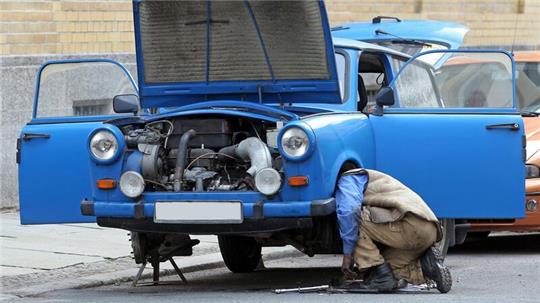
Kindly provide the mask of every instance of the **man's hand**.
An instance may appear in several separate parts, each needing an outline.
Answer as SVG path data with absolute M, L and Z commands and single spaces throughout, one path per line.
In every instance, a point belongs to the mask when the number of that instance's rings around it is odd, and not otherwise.
M 356 273 L 352 271 L 353 263 L 353 259 L 352 254 L 345 254 L 344 256 L 343 254 L 343 259 L 341 269 L 344 275 L 347 280 L 353 280 L 357 277 Z

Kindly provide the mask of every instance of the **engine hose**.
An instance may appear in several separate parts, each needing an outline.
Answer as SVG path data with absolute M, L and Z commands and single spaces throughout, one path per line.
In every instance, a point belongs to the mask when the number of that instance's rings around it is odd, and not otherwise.
M 190 129 L 183 134 L 180 139 L 178 147 L 175 172 L 174 177 L 174 191 L 180 191 L 186 163 L 188 144 L 191 139 L 196 136 L 197 132 L 193 129 Z

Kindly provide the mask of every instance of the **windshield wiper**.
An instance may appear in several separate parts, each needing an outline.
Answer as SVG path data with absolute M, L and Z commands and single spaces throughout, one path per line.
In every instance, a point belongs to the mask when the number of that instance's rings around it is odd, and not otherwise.
M 380 35 L 380 34 L 384 35 L 388 35 L 399 39 L 403 42 L 409 43 L 411 44 L 420 45 L 428 47 L 432 47 L 432 45 L 428 43 L 416 40 L 411 39 L 407 39 L 393 34 L 385 31 L 383 30 L 377 29 L 376 31 L 375 29 L 375 34 Z

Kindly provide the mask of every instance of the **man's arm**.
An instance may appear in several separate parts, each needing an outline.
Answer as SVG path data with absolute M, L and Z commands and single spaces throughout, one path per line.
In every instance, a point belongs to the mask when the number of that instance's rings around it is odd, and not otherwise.
M 343 242 L 343 255 L 352 255 L 358 236 L 358 217 L 364 196 L 363 192 L 366 184 L 368 181 L 368 175 L 357 174 L 355 175 L 346 175 L 341 177 L 338 182 L 338 187 L 336 193 L 336 202 L 337 216 L 339 225 L 340 235 Z

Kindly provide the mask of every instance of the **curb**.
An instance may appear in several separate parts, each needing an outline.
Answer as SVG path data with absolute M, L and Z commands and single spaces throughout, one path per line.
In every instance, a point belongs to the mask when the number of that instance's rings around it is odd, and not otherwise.
M 133 281 L 134 277 L 136 273 L 136 269 L 129 269 L 127 270 L 122 270 L 111 273 L 99 274 L 72 279 L 67 279 L 21 288 L 14 291 L 3 293 L 4 297 L 0 297 L 0 301 L 7 299 L 19 298 L 37 295 L 48 292 L 66 289 L 83 289 L 128 282 Z M 220 253 L 213 253 L 205 255 L 195 256 L 182 259 L 182 263 L 178 264 L 183 273 L 189 273 L 212 269 L 221 268 L 225 266 Z M 263 260 L 265 261 L 304 255 L 295 249 L 288 247 L 283 248 L 273 249 L 269 252 L 263 254 Z M 170 263 L 161 263 L 160 277 L 177 275 Z M 146 272 L 141 276 L 141 280 L 152 278 L 151 266 L 147 266 Z

